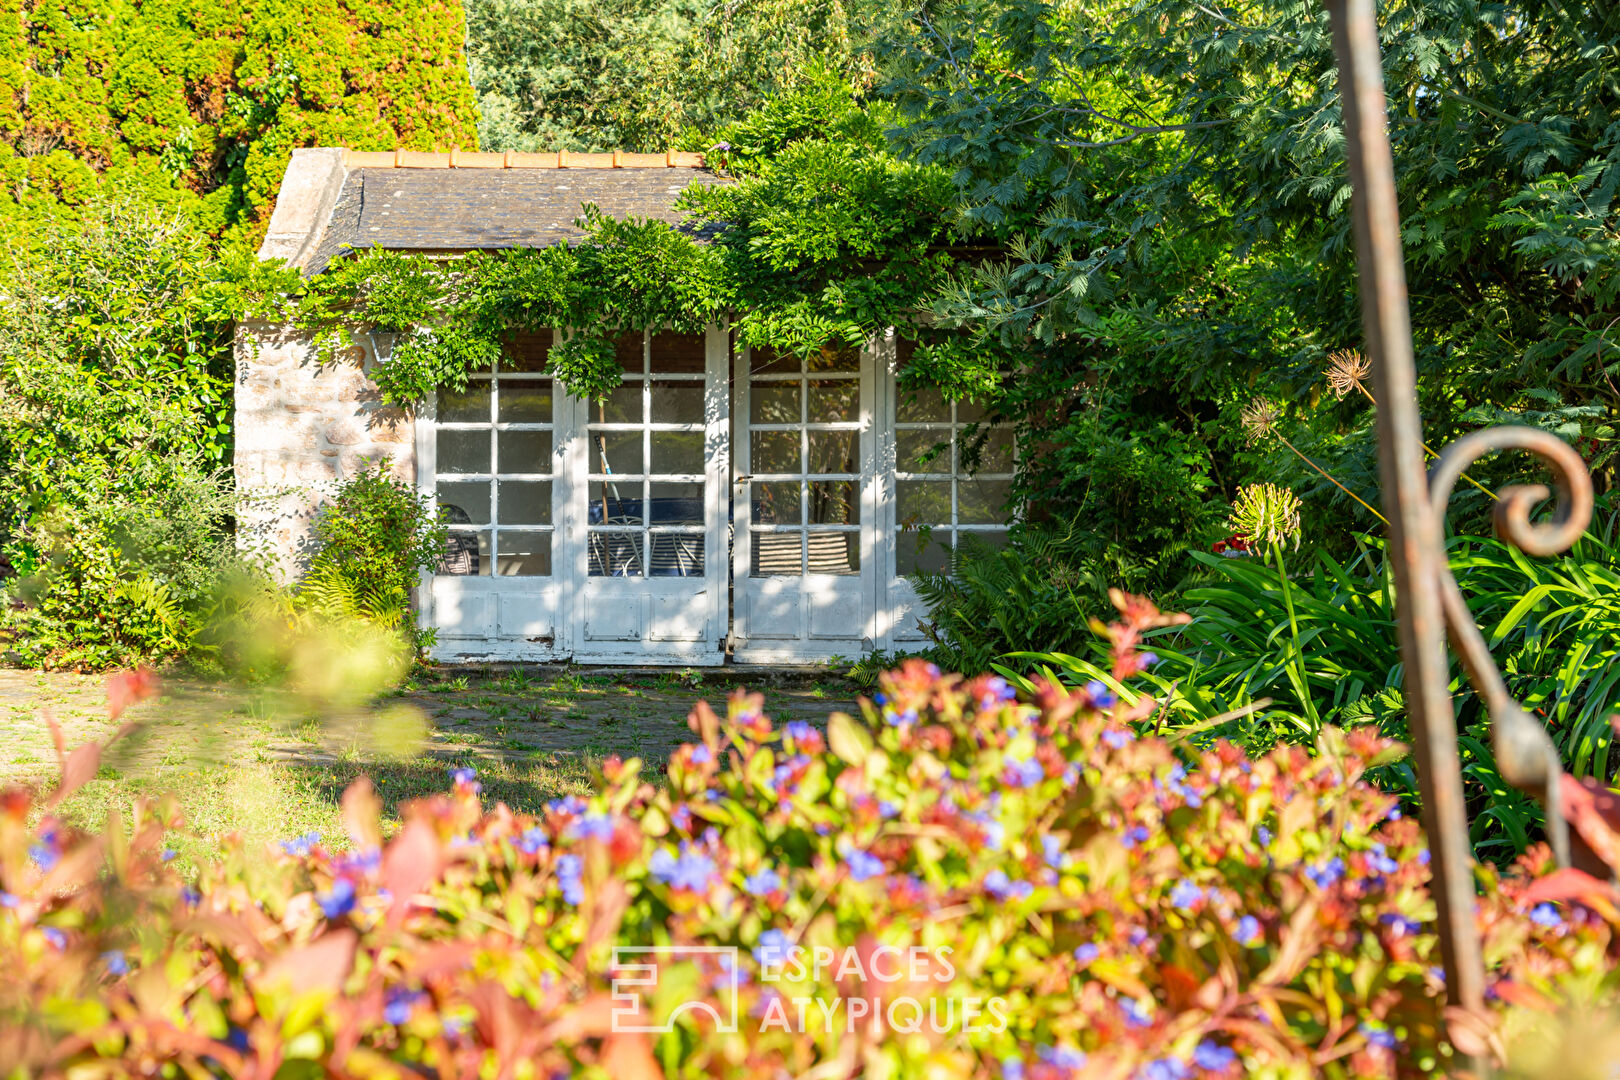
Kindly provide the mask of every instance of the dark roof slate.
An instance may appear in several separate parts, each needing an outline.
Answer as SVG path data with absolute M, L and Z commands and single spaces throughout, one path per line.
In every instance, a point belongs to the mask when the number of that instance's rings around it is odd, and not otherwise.
M 545 247 L 560 243 L 577 243 L 585 233 L 575 225 L 586 203 L 594 203 L 610 218 L 652 218 L 679 225 L 683 216 L 672 207 L 678 194 L 691 184 L 709 185 L 728 181 L 704 168 L 416 169 L 364 167 L 349 172 L 307 273 L 319 273 L 348 250 L 381 247 L 392 250 L 455 251 Z M 692 230 L 702 239 L 714 234 L 708 226 Z

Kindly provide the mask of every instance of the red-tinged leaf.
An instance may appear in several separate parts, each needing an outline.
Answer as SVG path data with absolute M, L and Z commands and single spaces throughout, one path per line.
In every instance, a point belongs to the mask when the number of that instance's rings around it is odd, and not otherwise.
M 46 807 L 53 807 L 93 778 L 99 768 L 101 752 L 100 745 L 93 743 L 84 743 L 68 755 L 63 763 L 61 779 L 46 803 Z
M 1620 869 L 1620 796 L 1604 787 L 1592 778 L 1578 779 L 1563 773 L 1560 783 L 1560 802 L 1563 814 L 1593 853 L 1612 869 Z
M 362 775 L 347 787 L 341 799 L 341 815 L 346 830 L 352 842 L 361 850 L 373 850 L 381 847 L 380 820 L 382 805 L 369 778 Z
M 1555 1004 L 1533 988 L 1523 983 L 1503 978 L 1495 984 L 1494 989 L 1496 996 L 1509 1004 L 1545 1012 L 1555 1012 Z
M 443 846 L 430 824 L 419 819 L 408 822 L 384 852 L 382 867 L 383 885 L 392 895 L 389 917 L 395 919 L 402 915 L 414 896 L 438 877 L 444 862 Z
M 616 1033 L 607 1040 L 602 1058 L 605 1073 L 616 1080 L 663 1080 L 664 1075 L 652 1053 L 646 1034 L 638 1033 Z
M 202 914 L 189 917 L 176 925 L 176 937 L 189 933 L 203 940 L 235 950 L 242 959 L 259 958 L 265 955 L 265 947 L 244 921 L 234 915 L 212 914 Z
M 1524 892 L 1521 899 L 1524 904 L 1531 905 L 1545 901 L 1559 901 L 1572 900 L 1588 903 L 1596 902 L 1612 907 L 1616 899 L 1616 893 L 1612 884 L 1600 880 L 1581 870 L 1574 868 L 1563 868 L 1537 880 Z
M 65 767 L 66 755 L 64 738 L 60 726 L 55 718 L 53 710 L 45 709 L 43 714 L 51 734 L 56 755 L 59 764 Z
M 161 683 L 153 670 L 144 667 L 135 671 L 121 672 L 110 677 L 107 683 L 108 709 L 111 718 L 116 719 L 130 706 L 157 694 Z
M 546 1044 L 560 1043 L 570 1045 L 582 1039 L 599 1037 L 612 1033 L 614 1025 L 614 1012 L 617 1007 L 611 994 L 595 994 L 572 1007 L 560 1018 L 547 1027 L 542 1041 Z
M 352 968 L 359 938 L 353 929 L 345 927 L 325 934 L 308 944 L 282 955 L 262 971 L 257 982 L 267 988 L 282 983 L 297 994 L 319 989 L 338 993 Z
M 401 961 L 409 972 L 417 978 L 425 981 L 463 970 L 469 966 L 472 957 L 480 947 L 474 942 L 457 941 L 437 944 L 430 947 L 415 949 L 401 957 Z

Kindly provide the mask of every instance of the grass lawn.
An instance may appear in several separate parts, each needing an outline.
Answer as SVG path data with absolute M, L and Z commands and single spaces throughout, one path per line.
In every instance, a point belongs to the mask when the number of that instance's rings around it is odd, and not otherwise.
M 648 778 L 656 778 L 671 751 L 690 737 L 685 717 L 700 696 L 722 711 L 726 695 L 739 684 L 762 690 L 774 719 L 824 721 L 829 711 L 854 709 L 855 687 L 837 677 L 767 679 L 761 675 L 681 671 L 655 673 L 549 669 L 457 669 L 419 671 L 379 712 L 408 719 L 400 726 L 368 716 L 315 719 L 295 714 L 272 697 L 220 686 L 168 682 L 164 695 L 126 713 L 143 727 L 110 751 L 96 778 L 64 803 L 63 814 L 76 825 L 99 829 L 110 807 L 125 809 L 138 797 L 173 792 L 179 798 L 188 826 L 170 839 L 183 863 L 213 855 L 220 837 L 235 831 L 254 844 L 316 831 L 334 843 L 343 840 L 337 805 L 345 785 L 362 772 L 371 777 L 391 816 L 399 802 L 448 789 L 449 768 L 476 766 L 488 800 L 531 812 L 557 796 L 587 790 L 591 764 L 613 754 L 644 759 Z M 49 786 L 58 773 L 46 715 L 60 723 L 68 747 L 111 736 L 103 677 L 0 669 L 0 785 L 17 782 Z

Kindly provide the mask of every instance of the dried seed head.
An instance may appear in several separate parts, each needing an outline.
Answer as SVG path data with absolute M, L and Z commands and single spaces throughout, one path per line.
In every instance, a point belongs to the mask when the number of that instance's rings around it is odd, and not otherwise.
M 1251 445 L 1258 443 L 1273 433 L 1281 416 L 1280 411 L 1270 402 L 1257 397 L 1241 412 L 1241 423 L 1249 438 Z
M 1353 389 L 1367 393 L 1364 382 L 1370 374 L 1370 363 L 1365 356 L 1353 350 L 1341 350 L 1328 354 L 1325 375 L 1336 396 L 1341 399 Z

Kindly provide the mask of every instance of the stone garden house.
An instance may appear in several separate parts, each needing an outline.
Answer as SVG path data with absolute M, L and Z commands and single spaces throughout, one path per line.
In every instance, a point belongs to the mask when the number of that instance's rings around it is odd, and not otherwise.
M 438 659 L 682 664 L 801 662 L 911 646 L 924 640 L 921 608 L 908 574 L 946 566 L 949 549 L 970 535 L 997 542 L 1012 465 L 1012 431 L 994 430 L 974 476 L 958 470 L 957 442 L 977 417 L 969 405 L 897 393 L 895 378 L 906 357 L 892 336 L 802 359 L 742 348 L 722 322 L 697 335 L 654 331 L 624 335 L 618 343 L 625 384 L 602 402 L 575 399 L 544 373 L 548 334 L 512 341 L 509 366 L 475 374 L 466 393 L 442 393 L 408 411 L 385 405 L 367 375 L 389 359 L 386 336 L 356 333 L 337 362 L 321 363 L 309 337 L 275 325 L 246 323 L 237 329 L 236 476 L 249 502 L 240 534 L 296 575 L 320 501 L 366 460 L 387 457 L 396 473 L 435 499 L 452 532 L 444 560 L 419 589 L 419 618 L 437 631 Z M 295 150 L 260 254 L 314 275 L 358 249 L 378 247 L 452 258 L 467 251 L 578 242 L 582 204 L 595 203 L 607 216 L 678 220 L 673 201 L 687 185 L 725 182 L 693 154 L 446 154 Z

